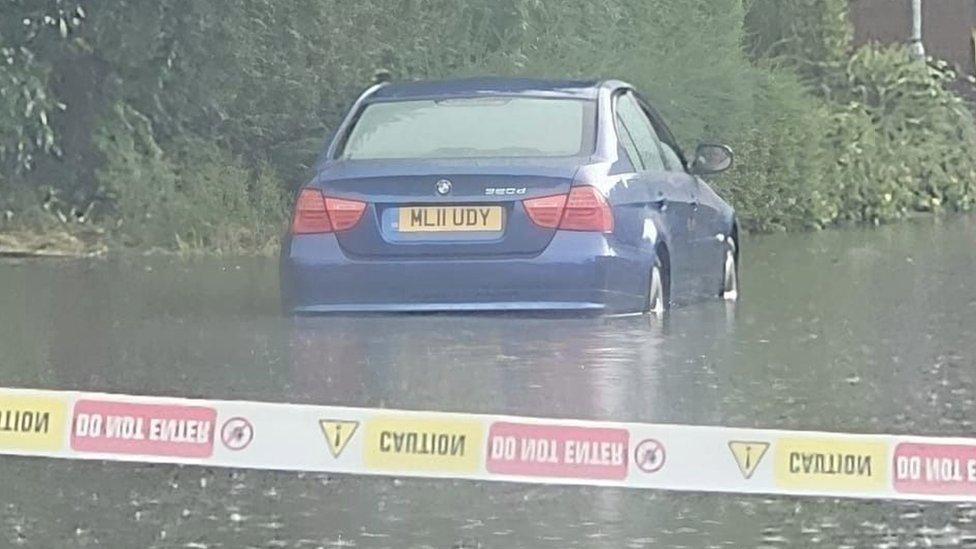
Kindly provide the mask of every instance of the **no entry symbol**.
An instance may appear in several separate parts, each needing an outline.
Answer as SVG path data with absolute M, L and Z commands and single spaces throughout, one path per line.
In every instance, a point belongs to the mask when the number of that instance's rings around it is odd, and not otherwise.
M 254 430 L 252 424 L 246 419 L 242 417 L 234 417 L 227 420 L 223 425 L 221 432 L 221 439 L 223 443 L 228 449 L 236 451 L 246 448 L 250 443 L 254 435 Z
M 664 445 L 655 439 L 645 439 L 636 446 L 634 455 L 635 463 L 640 470 L 646 473 L 653 473 L 661 469 L 665 465 L 666 455 Z

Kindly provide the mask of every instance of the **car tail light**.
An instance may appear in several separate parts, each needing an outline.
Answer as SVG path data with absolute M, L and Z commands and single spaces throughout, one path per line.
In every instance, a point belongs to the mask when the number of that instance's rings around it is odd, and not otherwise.
M 366 203 L 360 201 L 327 197 L 326 196 L 325 201 L 326 208 L 334 230 L 339 231 L 350 229 L 358 223 L 362 216 L 366 206 Z
M 326 233 L 350 229 L 356 225 L 362 217 L 366 204 L 360 201 L 325 197 L 318 189 L 304 189 L 299 193 L 296 203 L 291 229 L 293 234 L 305 234 Z
M 566 230 L 585 231 L 612 232 L 614 224 L 612 211 L 606 199 L 599 190 L 591 186 L 579 186 L 572 188 L 569 194 L 559 228 Z
M 523 205 L 529 217 L 536 225 L 547 228 L 556 228 L 559 224 L 568 195 L 553 195 L 543 197 L 524 200 Z
M 556 195 L 524 200 L 523 204 L 531 220 L 541 227 L 580 231 L 613 232 L 613 215 L 607 200 L 594 186 L 579 186 L 572 188 L 568 195 Z
M 293 234 L 327 233 L 332 231 L 332 226 L 326 210 L 324 198 L 320 191 L 313 189 L 302 189 L 299 194 L 296 203 L 291 229 Z

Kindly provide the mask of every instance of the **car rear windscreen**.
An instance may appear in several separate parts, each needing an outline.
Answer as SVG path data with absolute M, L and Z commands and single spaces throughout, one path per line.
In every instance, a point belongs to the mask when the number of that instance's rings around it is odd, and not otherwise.
M 545 157 L 574 156 L 589 152 L 592 147 L 592 132 L 593 102 L 584 100 L 519 97 L 480 97 L 439 100 L 411 100 L 373 103 L 364 109 L 349 134 L 340 157 L 347 159 L 401 159 L 503 157 Z

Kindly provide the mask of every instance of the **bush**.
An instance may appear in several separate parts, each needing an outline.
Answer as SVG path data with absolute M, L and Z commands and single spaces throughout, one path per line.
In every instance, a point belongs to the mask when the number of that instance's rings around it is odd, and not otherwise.
M 958 96 L 949 90 L 956 76 L 941 62 L 922 63 L 912 59 L 906 47 L 869 45 L 850 51 L 850 26 L 846 19 L 847 0 L 753 0 L 746 18 L 749 48 L 759 62 L 789 67 L 802 76 L 810 92 L 826 100 L 815 118 L 797 112 L 794 133 L 777 138 L 783 154 L 793 156 L 798 153 L 790 138 L 801 134 L 800 146 L 819 149 L 825 162 L 810 164 L 817 172 L 806 172 L 803 183 L 820 180 L 812 210 L 805 211 L 803 226 L 845 222 L 877 223 L 905 216 L 912 211 L 969 210 L 974 204 L 976 129 L 971 112 Z M 782 228 L 777 212 L 745 209 L 758 228 Z M 807 185 L 790 185 L 761 194 L 775 204 L 779 196 L 802 201 Z M 751 176 L 762 180 L 782 169 L 772 164 L 758 168 Z M 748 193 L 745 182 L 733 189 L 732 197 L 738 205 Z
M 773 71 L 760 87 L 755 100 L 755 121 L 728 139 L 736 146 L 736 164 L 728 175 L 715 178 L 714 185 L 735 204 L 741 227 L 753 231 L 774 231 L 819 228 L 833 221 L 837 216 L 839 201 L 831 177 L 836 165 L 829 150 L 825 148 L 824 137 L 828 129 L 829 108 L 826 104 L 810 95 L 790 71 Z
M 19 172 L 32 168 L 37 154 L 58 153 L 49 118 L 60 109 L 59 103 L 49 94 L 48 87 L 49 70 L 44 64 L 38 63 L 29 51 L 3 47 L 0 42 L 0 172 Z
M 751 130 L 735 138 L 741 163 L 721 185 L 736 206 L 744 226 L 759 231 L 817 228 L 836 223 L 877 223 L 903 217 L 913 211 L 970 210 L 976 200 L 976 125 L 964 102 L 948 89 L 955 76 L 940 65 L 928 65 L 912 60 L 906 48 L 866 46 L 853 53 L 841 72 L 832 75 L 835 84 L 825 100 L 816 99 L 787 75 L 773 72 L 756 104 L 764 106 Z
M 907 48 L 902 46 L 879 48 L 869 46 L 860 49 L 852 55 L 842 75 L 845 86 L 832 92 L 835 104 L 829 143 L 843 169 L 844 180 L 838 183 L 848 200 L 848 206 L 839 216 L 844 220 L 877 222 L 901 217 L 911 210 L 924 211 L 943 209 L 970 210 L 976 200 L 976 127 L 971 113 L 961 99 L 948 89 L 956 76 L 941 63 L 925 64 L 912 59 Z
M 224 252 L 270 251 L 282 228 L 286 205 L 282 183 L 266 165 L 253 170 L 231 154 L 212 143 L 195 138 L 183 138 L 172 141 L 164 150 L 154 141 L 148 120 L 135 110 L 123 104 L 117 104 L 97 131 L 96 142 L 107 160 L 96 175 L 117 208 L 111 216 L 125 244 L 143 247 L 159 247 L 184 251 L 207 249 Z
M 51 120 L 64 108 L 50 91 L 51 69 L 50 59 L 64 53 L 63 44 L 77 29 L 84 18 L 84 9 L 69 0 L 54 2 L 40 2 L 33 0 L 8 0 L 0 4 L 0 172 L 18 173 L 32 168 L 38 155 L 59 153 Z

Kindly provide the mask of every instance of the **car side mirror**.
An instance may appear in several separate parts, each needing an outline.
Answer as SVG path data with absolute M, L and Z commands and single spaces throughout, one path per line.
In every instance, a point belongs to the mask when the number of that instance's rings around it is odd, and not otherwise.
M 704 175 L 720 173 L 729 169 L 733 164 L 734 155 L 732 150 L 728 146 L 717 144 L 699 144 L 696 149 L 695 156 L 690 169 L 691 173 L 698 175 Z

